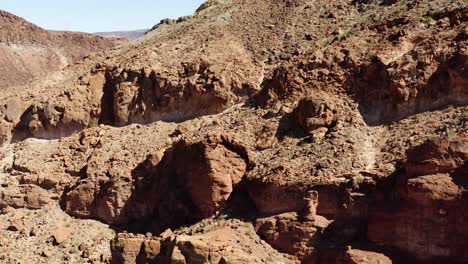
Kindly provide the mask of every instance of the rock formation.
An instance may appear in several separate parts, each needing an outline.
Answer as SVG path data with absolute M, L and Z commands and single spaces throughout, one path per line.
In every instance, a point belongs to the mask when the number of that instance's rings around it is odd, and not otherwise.
M 0 251 L 0 262 L 51 263 L 70 262 L 131 263 L 464 263 L 468 261 L 464 248 L 467 243 L 466 206 L 468 144 L 467 3 L 461 0 L 411 1 L 364 0 L 359 1 L 247 0 L 231 1 L 209 0 L 193 16 L 163 20 L 138 40 L 101 53 L 91 54 L 62 70 L 21 85 L 13 82 L 0 92 Z M 24 23 L 24 28 L 38 33 L 30 41 L 52 41 L 51 33 Z M 23 40 L 26 36 L 20 32 L 0 35 L 10 41 Z
M 226 135 L 210 135 L 200 142 L 189 142 L 185 140 L 181 140 L 165 151 L 163 156 L 161 153 L 150 154 L 147 159 L 137 166 L 130 178 L 125 175 L 113 170 L 108 172 L 111 178 L 105 181 L 100 178 L 89 175 L 91 167 L 86 168 L 89 176 L 81 180 L 64 195 L 63 200 L 65 211 L 72 215 L 83 218 L 98 218 L 110 224 L 119 223 L 140 222 L 146 225 L 145 218 L 156 227 L 154 232 L 168 228 L 176 228 L 182 225 L 189 224 L 214 215 L 224 208 L 236 186 L 242 179 L 248 167 L 248 157 L 245 149 Z
M 200 230 L 198 235 L 190 235 L 187 230 L 175 234 L 168 230 L 159 236 L 155 237 L 136 236 L 127 234 L 121 234 L 117 236 L 112 245 L 114 254 L 112 260 L 113 263 L 134 263 L 135 259 L 142 263 L 149 263 L 153 262 L 160 263 L 294 263 L 293 261 L 278 253 L 266 243 L 257 236 L 251 224 L 246 223 L 236 220 L 231 220 L 227 221 L 222 221 L 217 224 L 207 222 L 203 222 L 191 228 Z
M 468 139 L 465 135 L 457 138 L 443 138 L 431 140 L 408 151 L 407 161 L 404 167 L 404 172 L 397 176 L 397 183 L 392 191 L 393 195 L 382 204 L 378 203 L 371 209 L 368 234 L 370 240 L 376 243 L 394 246 L 411 253 L 422 259 L 428 260 L 433 259 L 450 259 L 455 257 L 461 262 L 466 261 L 467 257 L 463 249 L 468 236 L 465 221 L 466 202 L 465 197 L 467 182 L 464 178 L 467 174 L 468 146 Z

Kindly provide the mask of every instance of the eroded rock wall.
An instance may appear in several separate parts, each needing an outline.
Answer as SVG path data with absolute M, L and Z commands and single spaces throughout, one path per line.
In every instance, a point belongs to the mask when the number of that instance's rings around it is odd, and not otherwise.
M 466 243 L 467 232 L 466 221 L 466 203 L 465 194 L 467 185 L 464 178 L 467 174 L 466 165 L 468 157 L 467 152 L 468 148 L 466 135 L 457 138 L 447 139 L 434 139 L 408 151 L 408 160 L 402 173 L 398 176 L 397 183 L 392 191 L 393 195 L 381 203 L 377 202 L 370 210 L 368 233 L 369 240 L 379 244 L 394 246 L 411 253 L 424 260 L 439 259 L 439 260 L 450 259 L 461 263 L 466 261 L 467 257 L 463 248 Z

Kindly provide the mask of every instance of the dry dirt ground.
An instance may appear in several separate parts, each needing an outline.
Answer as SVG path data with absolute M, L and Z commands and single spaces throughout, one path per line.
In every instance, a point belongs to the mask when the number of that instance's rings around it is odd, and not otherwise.
M 468 257 L 465 248 L 468 241 L 467 189 L 468 163 L 468 5 L 466 1 L 444 0 L 428 1 L 354 0 L 317 1 L 295 0 L 209 0 L 192 16 L 162 21 L 143 37 L 104 52 L 92 54 L 70 66 L 24 85 L 12 83 L 0 95 L 0 261 L 6 263 L 405 263 L 467 263 Z

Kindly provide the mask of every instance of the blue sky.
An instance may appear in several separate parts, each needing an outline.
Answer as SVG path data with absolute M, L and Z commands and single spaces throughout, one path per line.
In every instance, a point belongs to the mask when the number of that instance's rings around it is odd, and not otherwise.
M 193 14 L 196 9 L 205 0 L 93 0 L 0 0 L 0 8 L 23 18 L 46 29 L 57 30 L 68 30 L 90 32 L 142 29 L 149 28 L 156 24 L 163 18 L 176 18 L 180 16 Z

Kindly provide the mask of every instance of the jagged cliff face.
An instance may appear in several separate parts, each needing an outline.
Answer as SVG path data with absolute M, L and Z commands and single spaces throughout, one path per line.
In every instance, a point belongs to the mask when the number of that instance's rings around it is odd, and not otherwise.
M 35 79 L 41 79 L 49 73 L 60 70 L 80 60 L 89 53 L 102 51 L 110 48 L 123 40 L 115 39 L 106 39 L 88 34 L 75 32 L 47 31 L 21 18 L 7 12 L 0 10 L 0 70 L 3 74 L 0 78 L 0 88 L 3 92 L 7 87 L 11 87 L 17 85 L 23 85 Z
M 0 141 L 3 145 L 0 155 L 0 201 L 2 230 L 0 236 L 13 244 L 0 244 L 9 253 L 0 257 L 7 261 L 19 258 L 20 249 L 36 245 L 37 250 L 23 256 L 25 261 L 50 262 L 87 260 L 108 263 L 461 263 L 468 262 L 464 247 L 468 233 L 465 222 L 468 113 L 467 8 L 466 1 L 273 1 L 207 1 L 193 16 L 161 22 L 142 38 L 102 54 L 92 55 L 52 77 L 28 84 L 29 90 L 8 90 L 0 95 Z M 33 221 L 46 221 L 44 214 L 74 216 L 75 220 L 66 219 L 53 234 L 44 229 L 30 230 Z M 89 239 L 83 243 L 82 234 L 71 230 L 77 226 L 89 228 Z

